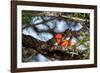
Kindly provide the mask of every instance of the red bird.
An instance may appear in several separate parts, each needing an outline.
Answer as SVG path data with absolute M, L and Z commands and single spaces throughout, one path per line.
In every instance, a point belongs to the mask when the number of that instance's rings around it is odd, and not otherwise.
M 62 39 L 62 34 L 56 34 L 55 37 L 57 43 L 60 44 Z
M 66 47 L 70 46 L 70 43 L 72 43 L 68 40 L 66 40 L 62 41 L 62 37 L 63 39 L 62 34 L 56 34 L 55 37 L 57 44 L 61 46 Z

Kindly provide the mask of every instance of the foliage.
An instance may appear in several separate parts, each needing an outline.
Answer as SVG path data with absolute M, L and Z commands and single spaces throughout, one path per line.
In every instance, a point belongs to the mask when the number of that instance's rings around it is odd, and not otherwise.
M 90 14 L 88 13 L 63 13 L 64 15 L 73 16 L 71 17 L 76 17 L 84 19 L 90 19 Z
M 45 18 L 46 16 L 43 15 L 43 16 L 40 17 L 42 18 L 44 22 L 42 22 L 42 24 L 47 26 L 45 28 L 50 28 L 52 27 L 48 25 L 46 24 L 50 22 L 50 24 L 51 26 L 51 24 L 55 24 L 59 22 L 59 25 L 63 25 L 64 26 L 63 29 L 65 28 L 66 29 L 65 32 L 59 32 L 59 34 L 63 35 L 64 36 L 60 39 L 62 42 L 66 40 L 66 37 L 70 37 L 71 38 L 67 40 L 70 41 L 71 41 L 72 37 L 75 37 L 76 39 L 76 43 L 75 45 L 65 46 L 63 46 L 68 49 L 67 54 L 64 54 L 65 56 L 66 57 L 70 54 L 70 58 L 68 57 L 69 58 L 63 58 L 68 60 L 71 59 L 73 60 L 76 59 L 89 59 L 90 55 L 90 38 L 89 27 L 87 23 L 86 22 L 82 22 L 81 21 L 82 25 L 81 24 L 77 24 L 76 21 L 73 20 L 71 21 L 66 20 L 65 17 L 63 21 L 62 19 L 64 18 L 57 17 L 56 16 L 55 19 L 54 19 L 51 18 L 54 18 L 54 17 L 50 16 L 46 18 L 48 18 L 48 20 L 45 20 L 44 16 Z M 53 28 L 48 31 L 48 29 L 43 30 L 41 29 L 45 29 L 43 28 L 39 29 L 41 30 L 37 29 L 37 27 L 42 27 L 38 25 L 41 25 L 41 22 L 36 24 L 37 25 L 32 25 L 31 22 L 33 18 L 38 17 L 38 14 L 43 13 L 45 12 L 39 11 L 22 11 L 22 25 L 25 26 L 26 26 L 25 29 L 26 32 L 32 30 L 32 29 L 36 30 L 36 32 L 32 31 L 31 32 L 31 36 L 34 37 L 34 35 L 32 34 L 36 33 L 35 37 L 38 37 L 39 35 L 40 38 L 36 40 L 40 40 L 40 39 L 44 34 L 45 36 L 44 32 L 47 33 L 52 33 L 52 35 L 47 35 L 46 33 L 46 36 L 50 36 L 53 38 L 44 42 L 50 43 L 49 44 L 54 46 L 57 45 L 55 46 L 60 46 L 60 50 L 62 47 L 63 49 L 63 47 L 59 45 L 61 44 L 56 43 L 60 40 L 59 39 L 55 39 L 54 35 L 57 34 L 58 34 L 58 32 L 55 32 L 54 29 L 58 27 L 62 27 L 61 26 L 57 26 L 57 25 L 53 27 Z M 89 20 L 90 18 L 90 14 L 88 13 L 74 13 L 62 12 L 64 13 L 60 13 L 65 16 L 75 17 L 77 18 Z M 27 26 L 27 25 L 31 27 L 33 28 L 29 30 L 26 30 Z M 55 58 L 58 58 L 58 55 L 56 55 L 57 51 L 55 52 L 56 51 L 52 51 L 56 54 L 53 55 L 57 57 Z M 51 52 L 50 52 L 45 56 L 47 56 L 52 57 L 50 56 Z M 68 25 L 69 26 L 65 26 L 64 23 L 67 23 Z M 79 28 L 78 31 L 75 31 L 78 27 Z M 51 46 L 48 46 L 48 50 L 49 48 L 50 50 Z M 47 39 L 47 37 L 46 37 L 42 39 Z M 49 20 L 50 17 L 51 19 L 50 21 Z M 74 28 L 75 30 L 71 30 Z M 34 56 L 36 56 L 35 53 Z M 81 27 L 78 26 L 80 25 Z M 64 27 L 69 27 L 67 28 Z M 53 23 L 54 21 L 55 23 Z M 78 23 L 80 23 L 79 21 Z M 24 30 L 23 28 L 22 30 Z M 41 33 L 42 31 L 42 35 Z M 64 22 L 65 21 L 67 22 Z M 55 48 L 53 48 L 52 46 L 53 49 Z M 82 49 L 83 48 L 85 49 Z

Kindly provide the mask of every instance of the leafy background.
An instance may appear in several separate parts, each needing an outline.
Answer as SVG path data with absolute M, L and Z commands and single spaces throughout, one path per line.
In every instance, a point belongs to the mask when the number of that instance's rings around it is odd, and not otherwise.
M 54 34 L 60 33 L 64 35 L 67 35 L 67 37 L 74 37 L 70 39 L 75 42 L 77 43 L 75 45 L 71 45 L 66 48 L 70 48 L 72 53 L 71 52 L 70 56 L 73 61 L 77 57 L 73 58 L 73 55 L 78 54 L 78 59 L 89 59 L 90 51 L 90 28 L 89 23 L 90 25 L 89 21 L 87 22 L 88 21 L 84 21 L 78 20 L 78 19 L 89 20 L 90 18 L 90 14 L 88 13 L 74 13 L 62 12 L 64 13 L 58 12 L 51 12 L 35 11 L 22 11 L 22 34 L 28 35 L 31 36 L 36 39 L 41 41 L 48 42 L 46 41 L 52 42 L 48 40 L 54 40 Z M 22 58 L 23 60 L 21 61 L 25 62 L 29 62 L 32 61 L 37 62 L 46 61 L 50 61 L 50 59 L 39 53 L 35 50 L 34 50 L 31 48 L 27 48 L 23 46 L 24 47 L 22 52 L 23 52 Z M 53 34 L 51 30 L 51 32 L 48 32 L 52 34 L 47 34 L 47 32 L 41 32 L 40 34 L 40 32 L 42 28 L 40 27 L 44 27 L 43 29 L 45 28 L 46 31 L 45 25 L 46 27 L 46 24 L 52 25 L 53 24 L 52 28 L 53 32 Z M 37 31 L 33 29 L 35 29 L 36 28 L 31 27 L 36 25 L 37 25 L 37 24 L 42 22 L 43 21 L 49 20 L 47 19 L 54 19 L 45 23 L 46 22 L 44 22 L 42 26 L 36 27 L 37 29 L 38 27 Z M 39 15 L 41 14 L 54 14 L 58 15 L 55 19 L 55 16 L 51 16 Z M 59 14 L 61 15 L 71 17 L 67 19 L 59 16 Z M 76 19 L 72 19 L 70 18 L 72 17 L 76 18 Z M 54 25 L 56 25 L 56 29 L 54 27 L 53 29 Z M 62 30 L 65 28 L 63 26 L 67 27 L 64 29 L 66 30 Z M 57 32 L 58 31 L 64 31 L 62 32 Z M 58 29 L 59 28 L 57 26 L 62 27 Z M 56 30 L 56 33 L 55 31 L 53 30 Z M 43 39 L 45 38 L 46 40 Z M 56 43 L 55 41 L 54 43 Z

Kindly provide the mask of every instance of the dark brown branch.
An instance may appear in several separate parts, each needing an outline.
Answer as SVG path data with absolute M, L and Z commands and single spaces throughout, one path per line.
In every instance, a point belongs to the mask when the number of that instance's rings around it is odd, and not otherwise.
M 53 19 L 49 19 L 36 24 L 29 24 L 26 26 L 22 28 L 22 30 L 26 28 L 31 26 L 34 27 L 37 25 L 46 23 L 55 19 L 56 18 L 51 18 Z
M 50 12 L 52 13 L 46 12 L 48 13 L 39 13 L 35 14 L 31 13 L 30 14 L 24 13 L 22 14 L 24 15 L 37 16 L 45 16 L 56 17 L 60 17 L 66 19 L 68 19 L 76 21 L 89 22 L 89 20 L 87 19 L 78 18 L 78 17 L 67 16 L 60 13 L 56 13 Z
M 32 48 L 38 52 L 45 56 L 51 60 L 68 60 L 72 58 L 69 56 L 74 55 L 77 57 L 81 56 L 77 54 L 79 53 L 77 53 L 73 52 L 73 50 L 66 47 L 56 46 L 49 45 L 45 42 L 38 40 L 37 40 L 30 36 L 24 35 L 22 37 L 22 44 L 25 48 L 26 47 L 30 48 L 28 47 Z M 77 59 L 76 57 L 75 59 Z M 74 57 L 73 58 L 74 60 Z M 78 59 L 79 59 L 79 58 L 78 57 Z

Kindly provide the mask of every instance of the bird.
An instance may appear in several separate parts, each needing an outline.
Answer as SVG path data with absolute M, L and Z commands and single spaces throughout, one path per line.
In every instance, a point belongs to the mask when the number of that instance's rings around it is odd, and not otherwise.
M 65 38 L 64 40 L 62 34 L 57 34 L 55 35 L 56 43 L 54 44 L 59 45 L 63 47 L 67 47 L 70 46 L 70 42 L 71 44 L 70 39 L 68 36 L 66 39 Z
M 66 47 L 70 46 L 70 43 L 72 43 L 68 40 L 64 40 L 61 44 L 61 46 Z

